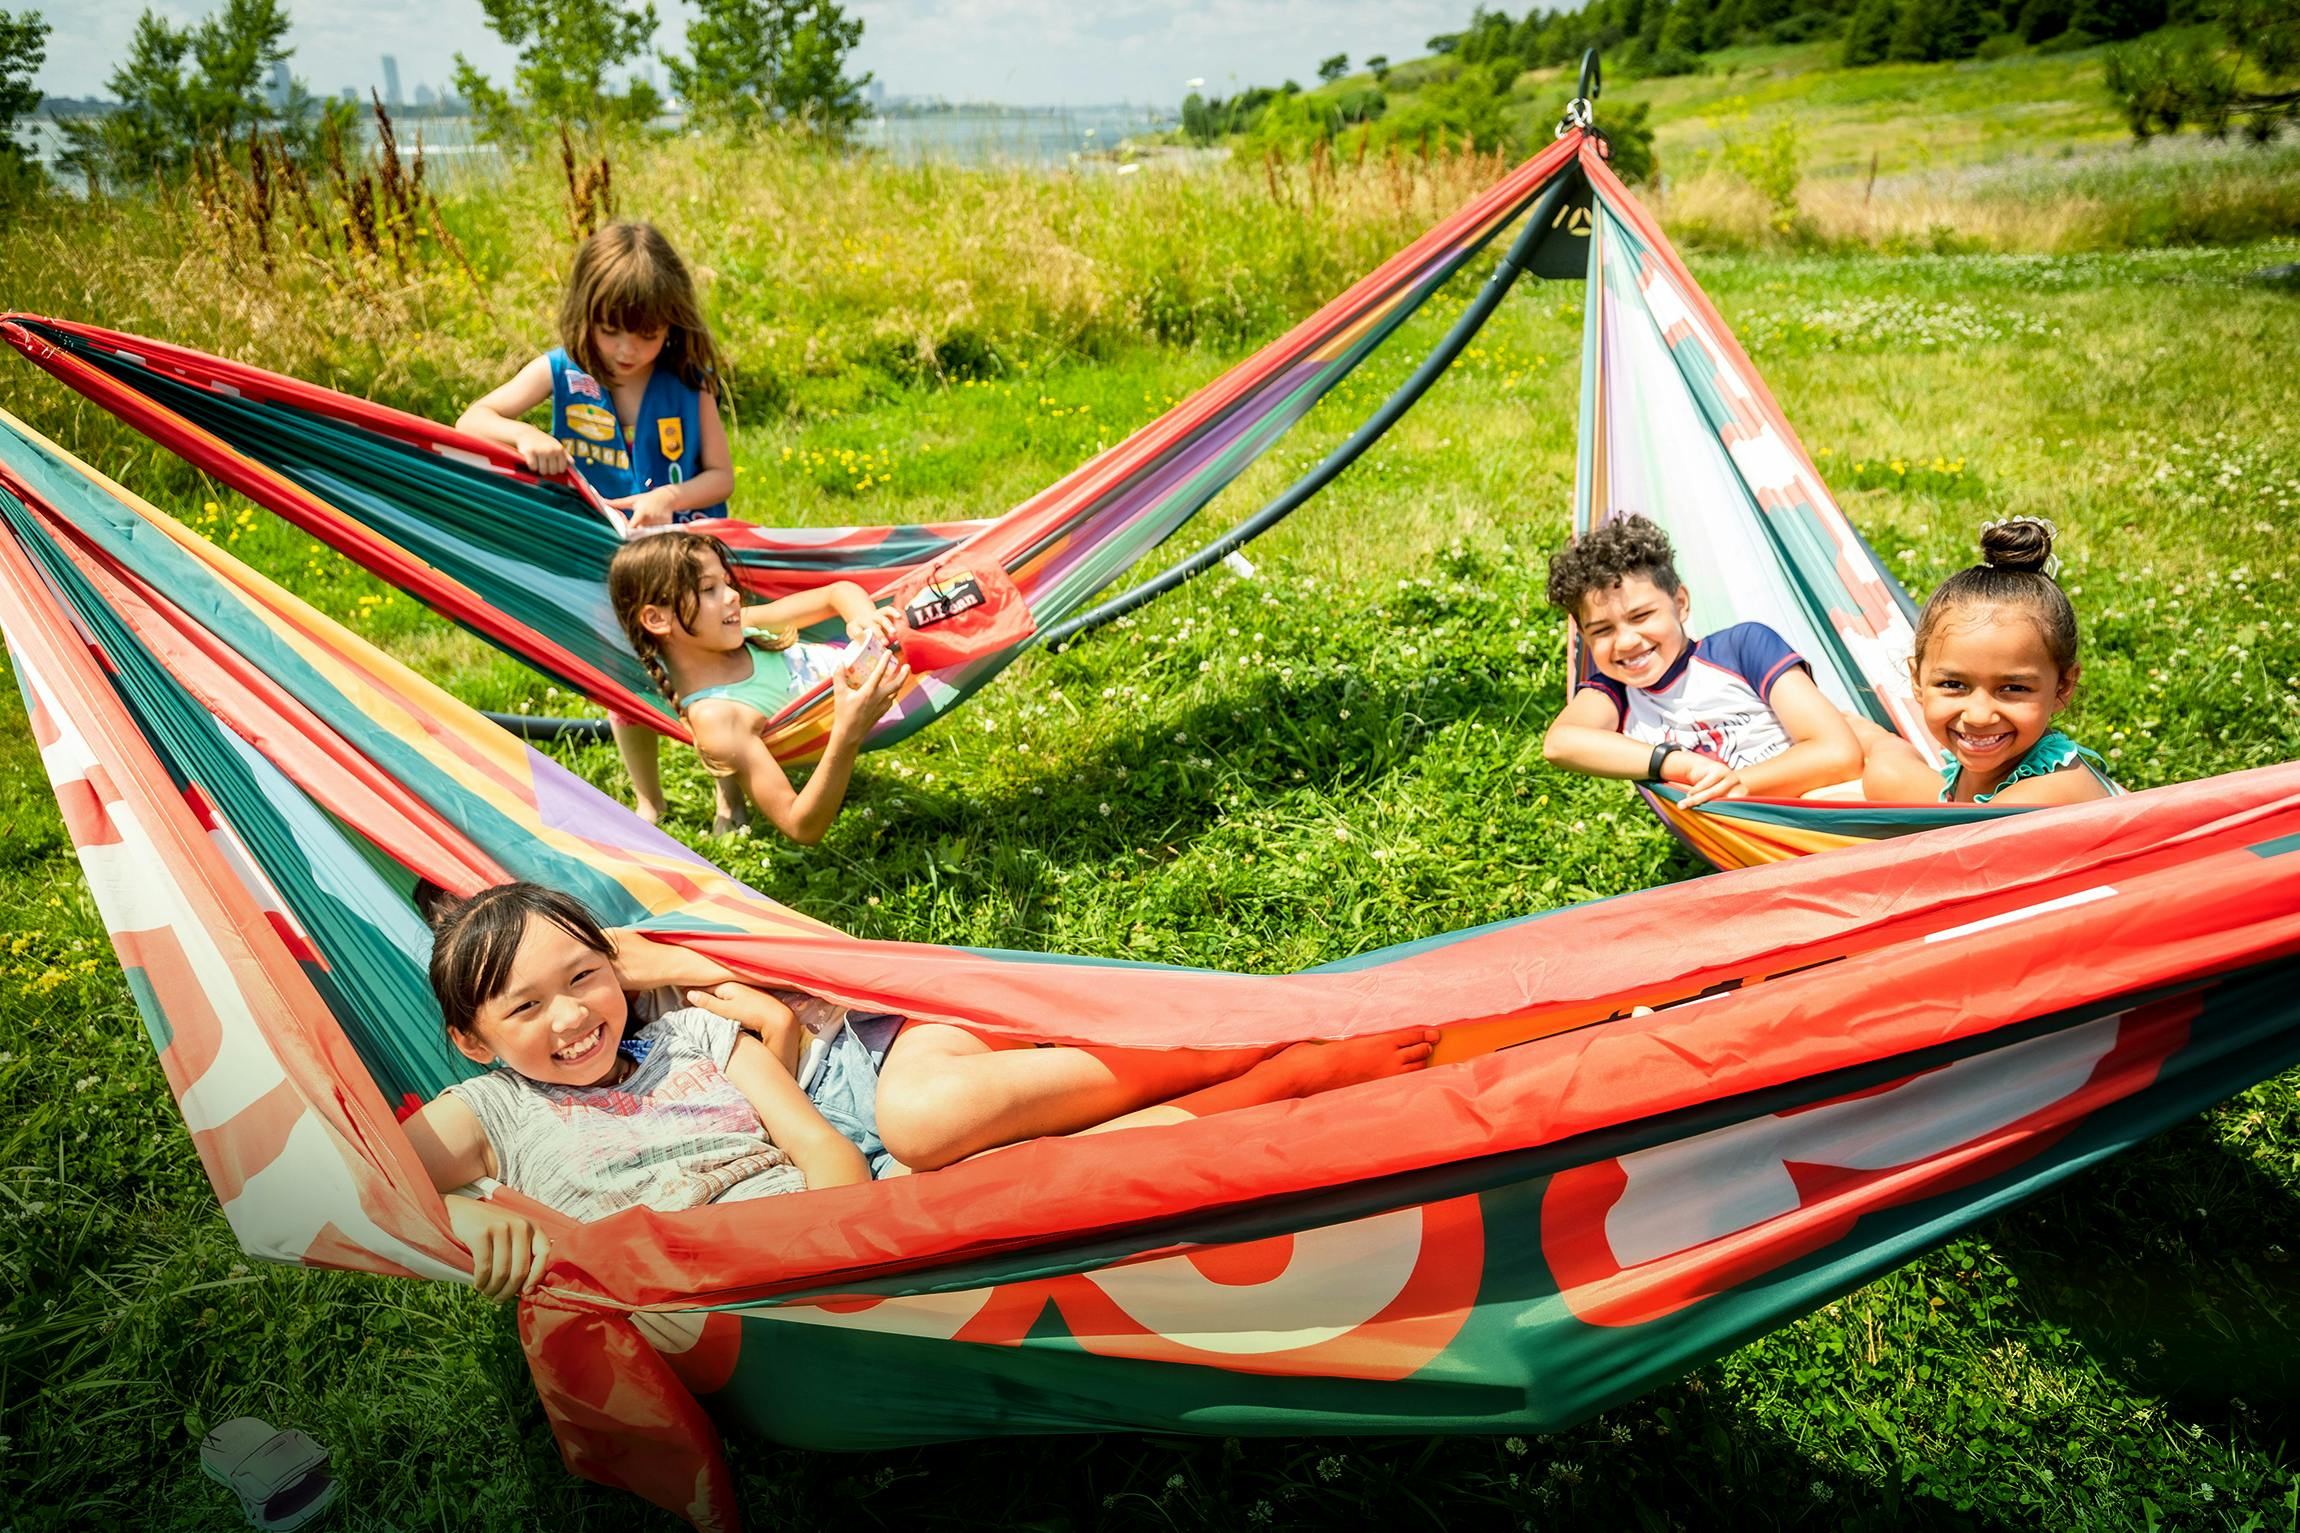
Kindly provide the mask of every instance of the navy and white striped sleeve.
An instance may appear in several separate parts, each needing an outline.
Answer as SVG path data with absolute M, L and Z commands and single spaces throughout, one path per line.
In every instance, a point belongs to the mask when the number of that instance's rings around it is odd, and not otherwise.
M 1771 693 L 1781 677 L 1800 667 L 1811 675 L 1811 664 L 1770 627 L 1757 623 L 1737 624 L 1702 639 L 1700 652 L 1702 659 L 1738 675 L 1763 700 L 1769 704 Z

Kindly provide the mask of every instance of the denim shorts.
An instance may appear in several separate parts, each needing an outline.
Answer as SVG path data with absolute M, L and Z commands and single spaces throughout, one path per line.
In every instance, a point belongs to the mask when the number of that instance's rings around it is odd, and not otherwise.
M 875 1103 L 879 1066 L 905 1018 L 890 1014 L 854 1013 L 833 1040 L 806 1093 L 828 1122 L 862 1151 L 875 1179 L 895 1163 L 879 1137 Z

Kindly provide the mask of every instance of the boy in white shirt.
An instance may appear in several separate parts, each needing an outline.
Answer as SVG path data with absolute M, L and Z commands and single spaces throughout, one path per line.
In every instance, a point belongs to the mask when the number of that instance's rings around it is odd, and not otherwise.
M 1808 664 L 1773 629 L 1745 622 L 1696 639 L 1685 628 L 1691 597 L 1675 572 L 1670 544 L 1662 528 L 1643 516 L 1616 517 L 1570 542 L 1550 560 L 1547 599 L 1573 621 L 1590 669 L 1544 736 L 1544 757 L 1552 764 L 1598 776 L 1665 782 L 1684 787 L 1687 807 L 1721 797 L 1792 797 L 1858 776 L 1863 757 L 1850 725 L 1814 682 Z

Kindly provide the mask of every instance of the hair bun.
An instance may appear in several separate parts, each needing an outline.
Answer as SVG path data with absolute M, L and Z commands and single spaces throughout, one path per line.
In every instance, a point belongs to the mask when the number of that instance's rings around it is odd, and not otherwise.
M 1984 525 L 1980 539 L 1983 559 L 1991 567 L 2016 572 L 2049 572 L 2052 556 L 2052 544 L 2056 529 L 2052 523 L 2041 518 L 2016 517 Z

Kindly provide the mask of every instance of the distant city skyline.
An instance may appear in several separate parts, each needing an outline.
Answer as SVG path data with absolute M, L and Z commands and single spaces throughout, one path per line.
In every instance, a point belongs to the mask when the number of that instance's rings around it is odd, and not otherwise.
M 1213 95 L 1291 78 L 1310 85 L 1321 57 L 1346 50 L 1356 64 L 1369 55 L 1419 56 L 1428 36 L 1465 25 L 1475 0 L 1105 0 L 1089 7 L 1072 0 L 855 0 L 847 8 L 867 25 L 851 67 L 874 72 L 886 95 L 1036 104 L 1115 102 L 1179 104 L 1194 77 Z M 451 93 L 456 51 L 497 81 L 508 82 L 517 54 L 487 30 L 478 0 L 288 0 L 292 72 L 318 96 L 393 94 L 384 61 L 391 55 L 409 98 L 419 85 Z M 29 0 L 53 25 L 45 64 L 35 82 L 46 95 L 100 97 L 142 10 L 149 8 L 177 24 L 193 24 L 215 7 L 196 0 L 45 0 Z M 680 52 L 689 8 L 684 0 L 659 0 L 658 51 Z M 639 70 L 660 83 L 659 65 Z

